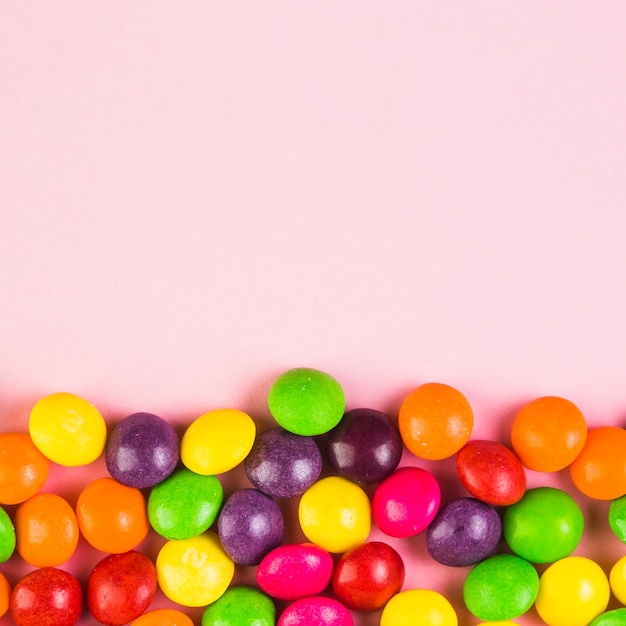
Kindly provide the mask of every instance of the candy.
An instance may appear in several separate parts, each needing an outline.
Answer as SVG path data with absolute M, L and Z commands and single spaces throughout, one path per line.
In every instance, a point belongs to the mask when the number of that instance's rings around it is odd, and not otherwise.
M 531 564 L 517 556 L 505 554 L 499 554 L 490 557 L 473 567 L 466 578 L 463 587 L 463 597 L 466 605 L 470 612 L 480 619 L 487 621 L 510 620 L 523 614 L 531 607 L 537 596 L 539 585 L 539 578 L 537 572 Z
M 235 563 L 243 565 L 257 565 L 267 553 L 281 544 L 283 540 L 285 531 L 284 519 L 280 509 L 274 500 L 268 496 L 253 488 L 237 490 L 228 498 L 221 511 L 218 518 L 218 531 L 220 540 L 225 551 Z
M 610 571 L 609 578 L 610 587 L 613 594 L 617 598 L 622 605 L 626 604 L 626 556 L 623 556 L 614 564 Z
M 436 479 L 431 473 L 423 469 L 415 467 L 403 467 L 394 472 L 380 483 L 373 494 L 372 503 L 372 514 L 377 527 L 385 534 L 395 537 L 409 537 L 417 534 L 426 528 L 434 518 L 440 505 L 440 489 Z
M 155 609 L 145 613 L 133 621 L 129 626 L 194 626 L 192 620 L 185 614 L 180 611 L 173 609 Z
M 16 546 L 16 535 L 14 525 L 8 513 L 0 506 L 0 563 L 6 562 L 12 555 Z
M 120 484 L 112 478 L 104 477 L 89 483 L 79 495 L 76 507 L 76 515 L 80 531 L 89 544 L 103 552 L 122 553 L 133 549 L 146 537 L 149 530 L 145 499 L 141 491 L 135 488 Z
M 608 518 L 610 527 L 619 540 L 626 544 L 626 496 L 615 499 L 610 505 L 608 514 Z
M 525 492 L 526 486 L 526 476 L 523 465 L 511 450 L 498 442 L 481 440 L 475 440 L 466 444 L 457 454 L 457 471 L 462 484 L 472 496 L 488 504 L 495 506 L 507 506 L 513 504 L 521 499 Z
M 5 505 L 19 504 L 39 492 L 46 482 L 49 471 L 49 461 L 37 448 L 29 435 L 21 433 L 2 433 L 0 437 L 0 504 Z
M 229 589 L 216 601 L 205 609 L 202 618 L 201 626 L 275 626 L 275 608 L 271 599 L 259 590 L 243 586 L 237 586 Z
M 104 450 L 106 438 L 106 424 L 101 414 L 92 404 L 80 397 L 69 393 L 56 393 L 43 398 L 36 403 L 31 412 L 29 420 L 29 431 L 34 443 L 47 458 L 61 465 L 68 466 L 79 466 L 88 464 L 96 460 Z
M 473 426 L 473 412 L 466 398 L 455 388 L 439 383 L 427 383 L 415 389 L 404 399 L 399 410 L 398 423 L 402 440 L 408 449 L 417 457 L 428 460 L 441 460 L 452 456 L 466 444 L 471 434 Z
M 312 596 L 312 597 L 300 599 L 289 605 L 281 615 L 276 626 L 353 626 L 353 620 L 351 614 L 341 603 L 334 599 L 320 596 Z
M 612 426 L 607 426 L 589 430 L 583 449 L 570 466 L 571 477 L 576 487 L 584 494 L 592 498 L 603 500 L 611 500 L 626 495 L 626 430 Z
M 374 541 L 366 543 L 347 552 L 339 559 L 333 574 L 333 590 L 338 600 L 342 602 L 347 608 L 362 611 L 372 611 L 382 608 L 402 587 L 404 581 L 405 571 L 404 563 L 398 552 L 386 543 Z
M 83 604 L 83 599 L 81 586 L 78 580 L 71 574 L 59 569 L 47 567 L 35 570 L 28 574 L 19 581 L 14 588 L 10 598 L 10 612 L 16 626 L 73 626 L 80 620 Z
M 256 426 L 250 415 L 235 409 L 219 409 L 205 413 L 193 421 L 182 436 L 180 454 L 183 464 L 190 470 L 203 475 L 214 475 L 223 473 L 232 469 L 242 462 L 251 450 L 256 434 Z
M 199 475 L 185 468 L 179 468 L 164 481 L 153 488 L 149 495 L 147 512 L 149 521 L 153 529 L 166 539 L 187 539 L 199 535 L 208 529 L 216 519 L 223 502 L 223 488 L 217 477 Z
M 206 606 L 222 596 L 232 581 L 235 568 L 234 563 L 224 550 L 216 533 L 209 531 L 194 538 L 183 540 L 171 540 L 166 542 L 159 551 L 156 561 L 157 578 L 159 587 L 168 598 L 181 605 L 191 607 Z
M 457 614 L 448 600 L 438 592 L 426 589 L 411 589 L 400 592 L 390 599 L 383 609 L 379 626 L 434 626 L 458 626 Z
M 17 551 L 26 562 L 36 567 L 54 567 L 62 564 L 69 560 L 74 553 L 78 544 L 79 532 L 77 521 L 74 511 L 67 501 L 60 496 L 50 493 L 39 493 L 20 505 L 16 512 L 15 520 L 17 543 Z
M 137 618 L 147 609 L 153 598 L 156 591 L 156 573 L 154 565 L 148 557 L 136 551 L 130 551 L 122 554 L 109 555 L 96 564 L 88 579 L 87 586 L 87 605 L 94 619 L 107 626 L 121 626 Z
M 342 477 L 330 476 L 318 481 L 301 496 L 298 513 L 301 529 L 308 540 L 331 553 L 343 553 L 365 542 L 369 535 L 371 527 L 371 508 L 369 499 L 362 488 Z
M 9 607 L 11 591 L 9 583 L 4 574 L 0 573 L 0 618 L 8 611 Z
M 149 488 L 161 482 L 174 471 L 178 463 L 180 442 L 174 428 L 158 416 L 150 413 L 135 413 L 123 419 L 112 431 L 107 442 L 105 458 L 108 471 L 119 483 L 138 488 Z
M 427 549 L 432 558 L 444 565 L 458 567 L 473 565 L 483 560 L 495 552 L 501 536 L 502 526 L 500 517 L 494 507 L 473 498 L 458 498 L 441 507 L 426 532 L 426 541 Z
M 578 546 L 583 534 L 584 520 L 582 512 L 573 498 L 562 490 L 549 487 L 541 487 L 528 490 L 521 500 L 505 509 L 503 520 L 503 534 L 509 546 L 515 554 L 533 563 L 551 563 L 567 556 Z
M 259 564 L 256 575 L 258 585 L 264 592 L 276 599 L 290 601 L 308 596 L 319 595 L 328 585 L 333 573 L 334 563 L 330 554 L 318 546 L 311 544 L 290 544 L 276 547 L 266 555 Z
M 536 471 L 555 472 L 563 469 L 571 464 L 583 448 L 587 435 L 587 428 L 585 418 L 577 406 L 568 400 L 557 397 L 542 397 L 534 400 L 522 408 L 515 417 L 511 432 L 511 441 L 513 449 L 523 464 L 528 468 Z
M 248 478 L 255 487 L 267 495 L 278 498 L 286 498 L 302 494 L 318 479 L 322 469 L 322 456 L 313 438 L 294 434 L 279 427 L 275 427 L 261 433 L 256 440 L 244 462 L 245 471 Z
M 382 412 L 370 409 L 355 409 L 346 413 L 337 426 L 325 435 L 324 447 L 329 464 L 338 473 L 358 484 L 369 485 L 379 482 L 392 473 L 399 464 L 402 454 L 402 442 L 398 430 L 387 416 Z
M 345 396 L 340 384 L 329 375 L 318 370 L 307 368 L 295 368 L 281 374 L 273 383 L 268 396 L 268 405 L 270 412 L 278 424 L 294 434 L 312 436 L 323 434 L 335 427 L 342 418 L 345 407 Z
M 590 626 L 626 626 L 626 608 L 621 608 L 613 610 L 601 614 L 591 622 Z
M 568 556 L 550 565 L 541 576 L 539 590 L 535 605 L 541 619 L 549 626 L 586 626 L 606 609 L 610 595 L 609 582 L 601 567 L 589 558 L 577 556 Z

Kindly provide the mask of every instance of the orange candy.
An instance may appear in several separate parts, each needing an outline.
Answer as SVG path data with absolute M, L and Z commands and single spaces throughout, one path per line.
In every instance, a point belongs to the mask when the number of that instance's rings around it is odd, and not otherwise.
M 9 583 L 4 575 L 0 572 L 0 617 L 2 617 L 7 611 L 9 607 L 11 591 Z
M 545 472 L 556 472 L 570 465 L 582 450 L 587 436 L 587 428 L 585 418 L 577 406 L 568 400 L 557 397 L 542 397 L 534 400 L 520 410 L 514 420 L 511 433 L 511 443 L 517 455 L 526 467 L 533 470 Z
M 439 383 L 427 383 L 413 390 L 404 400 L 400 408 L 398 425 L 402 439 L 406 447 L 417 457 L 428 460 L 441 460 L 452 456 L 466 444 L 471 434 L 473 426 L 473 412 L 467 399 L 455 388 Z
M 104 552 L 119 554 L 133 549 L 147 536 L 149 529 L 145 498 L 139 489 L 123 485 L 112 478 L 107 477 L 96 480 L 87 485 L 79 496 L 76 509 L 78 524 L 81 532 L 89 544 Z
M 65 499 L 53 493 L 41 493 L 34 496 L 19 506 L 16 512 L 15 519 L 17 550 L 21 557 L 28 563 L 36 567 L 55 567 L 64 563 L 72 556 L 76 549 L 79 537 L 78 525 L 74 511 Z
M 571 477 L 576 487 L 584 494 L 592 498 L 603 500 L 613 500 L 626 494 L 626 430 L 611 425 L 590 430 L 582 451 L 570 466 Z
M 5 505 L 20 504 L 40 491 L 47 479 L 49 470 L 49 461 L 37 448 L 28 434 L 20 433 L 2 433 L 0 437 L 0 504 Z
M 193 626 L 192 620 L 186 615 L 178 610 L 170 609 L 156 609 L 145 613 L 138 618 L 131 622 L 130 626 Z

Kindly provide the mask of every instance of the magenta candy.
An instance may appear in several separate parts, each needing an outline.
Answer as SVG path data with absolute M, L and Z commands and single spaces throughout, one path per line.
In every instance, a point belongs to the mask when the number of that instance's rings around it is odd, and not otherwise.
M 331 579 L 334 565 L 332 557 L 328 552 L 312 543 L 284 545 L 274 549 L 265 556 L 258 567 L 256 576 L 259 587 L 266 593 L 276 599 L 290 601 L 319 594 L 327 587 Z
M 434 476 L 429 472 L 423 469 L 415 467 L 404 467 L 397 470 L 380 483 L 373 494 L 372 505 L 372 512 L 375 523 L 382 532 L 392 537 L 409 537 L 417 534 L 426 528 L 434 518 L 439 508 L 441 495 L 440 488 Z
M 277 626 L 353 626 L 354 622 L 350 613 L 340 602 L 331 598 L 319 596 L 314 596 L 298 600 L 287 607 L 278 620 Z

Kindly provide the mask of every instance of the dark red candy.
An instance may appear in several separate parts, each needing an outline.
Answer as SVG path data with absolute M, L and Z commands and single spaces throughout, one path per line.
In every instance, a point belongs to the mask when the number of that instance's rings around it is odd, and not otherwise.
M 526 476 L 524 468 L 518 457 L 507 447 L 497 442 L 482 440 L 475 440 L 467 443 L 457 454 L 457 471 L 463 485 L 471 495 L 485 503 L 495 506 L 507 506 L 513 504 L 521 499 L 525 492 L 526 486 Z
M 73 626 L 80 620 L 83 604 L 82 589 L 77 579 L 69 573 L 52 567 L 47 567 L 35 570 L 27 575 L 18 582 L 14 588 L 10 598 L 10 611 L 16 626 Z
M 99 622 L 108 626 L 121 626 L 137 618 L 148 608 L 155 594 L 157 581 L 155 567 L 148 557 L 136 551 L 130 551 L 122 554 L 110 555 L 101 560 L 94 568 L 87 582 L 87 603 L 92 616 Z
M 345 553 L 337 563 L 333 577 L 333 591 L 340 602 L 350 609 L 362 611 L 372 611 L 382 608 L 392 596 L 399 592 L 404 582 L 405 568 L 402 559 L 395 549 L 385 543 L 375 541 L 364 544 Z

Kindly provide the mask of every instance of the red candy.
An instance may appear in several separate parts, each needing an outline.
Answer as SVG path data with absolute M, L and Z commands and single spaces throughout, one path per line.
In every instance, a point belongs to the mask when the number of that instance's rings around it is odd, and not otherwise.
M 350 613 L 340 602 L 331 598 L 318 596 L 314 596 L 298 600 L 287 607 L 278 620 L 277 626 L 353 626 L 354 622 Z
M 405 570 L 403 561 L 399 554 L 388 544 L 381 542 L 370 542 L 345 553 L 337 563 L 333 577 L 333 590 L 338 599 L 349 609 L 364 611 L 372 611 L 382 608 L 392 596 L 399 592 L 404 582 Z
M 507 506 L 513 504 L 521 499 L 525 492 L 526 486 L 526 475 L 523 465 L 516 455 L 508 448 L 498 442 L 481 440 L 475 440 L 467 443 L 457 454 L 457 471 L 463 485 L 472 496 L 492 506 Z

